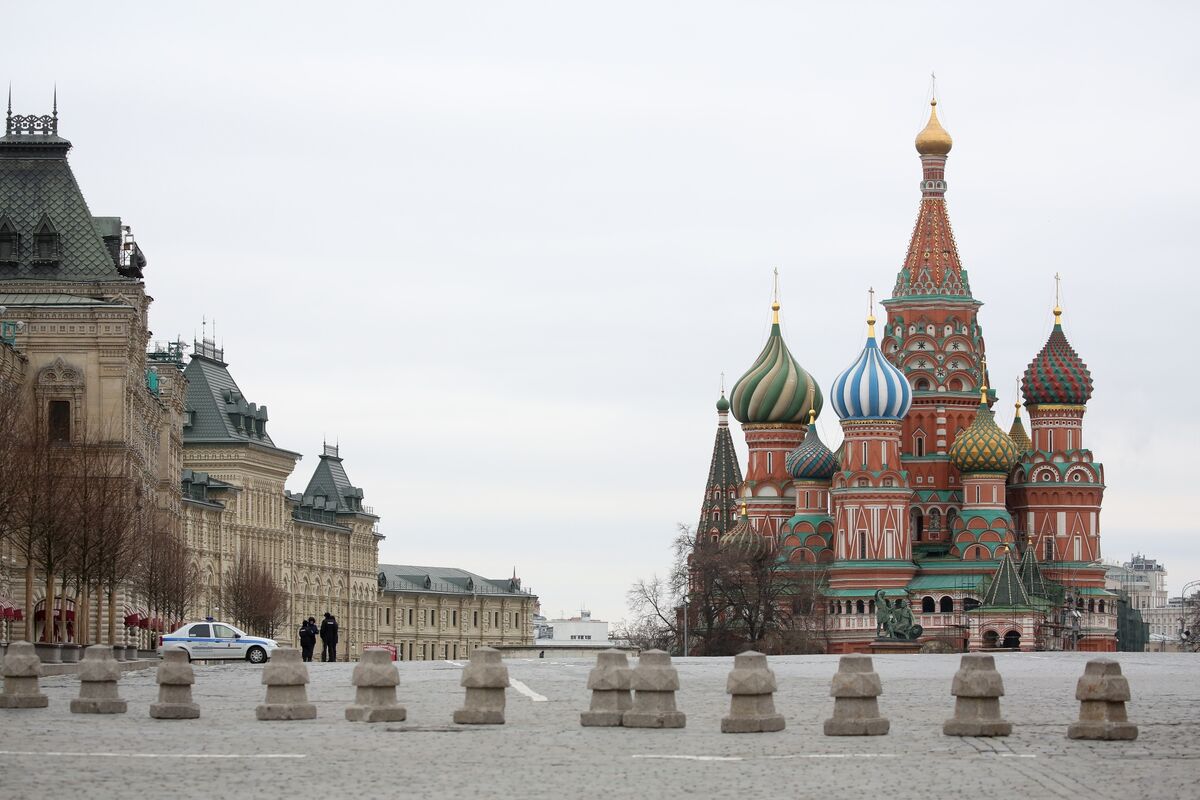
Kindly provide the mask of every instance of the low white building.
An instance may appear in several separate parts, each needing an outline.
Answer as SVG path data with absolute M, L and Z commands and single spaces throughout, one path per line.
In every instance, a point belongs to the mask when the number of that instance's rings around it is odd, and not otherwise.
M 537 647 L 603 646 L 607 647 L 613 645 L 609 638 L 609 622 L 592 619 L 590 611 L 582 610 L 580 616 L 561 619 L 547 619 L 537 625 L 537 638 L 535 642 Z

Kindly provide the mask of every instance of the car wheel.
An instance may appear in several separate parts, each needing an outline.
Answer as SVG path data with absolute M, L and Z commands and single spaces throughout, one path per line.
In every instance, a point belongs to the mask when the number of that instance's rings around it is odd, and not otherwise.
M 253 664 L 263 664 L 267 659 L 266 651 L 262 647 L 254 646 L 248 650 L 246 660 Z

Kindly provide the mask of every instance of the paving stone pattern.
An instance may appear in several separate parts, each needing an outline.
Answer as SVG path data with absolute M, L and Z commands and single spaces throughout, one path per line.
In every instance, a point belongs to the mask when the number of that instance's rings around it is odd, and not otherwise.
M 874 668 L 882 677 L 881 713 L 892 721 L 889 735 L 869 737 L 825 737 L 821 725 L 833 710 L 829 689 L 838 659 L 824 656 L 773 657 L 768 661 L 777 678 L 776 709 L 787 719 L 784 731 L 734 736 L 720 734 L 720 721 L 730 706 L 725 684 L 734 659 L 672 659 L 681 681 L 677 704 L 688 713 L 687 728 L 672 730 L 582 727 L 579 714 L 589 706 L 588 676 L 593 659 L 507 660 L 510 676 L 548 699 L 540 703 L 511 691 L 504 726 L 456 726 L 450 716 L 462 704 L 461 666 L 445 662 L 400 662 L 399 702 L 408 708 L 406 722 L 368 725 L 346 722 L 343 711 L 355 698 L 351 664 L 311 663 L 308 697 L 317 708 L 316 720 L 265 724 L 255 721 L 255 707 L 262 699 L 262 668 L 246 664 L 196 665 L 193 698 L 203 712 L 198 720 L 160 721 L 146 715 L 158 692 L 153 669 L 123 674 L 119 685 L 131 713 L 120 715 L 72 715 L 67 707 L 80 688 L 77 677 L 59 676 L 41 680 L 50 708 L 0 711 L 0 797 L 213 797 L 213 782 L 192 776 L 218 775 L 243 797 L 343 796 L 363 791 L 375 796 L 460 796 L 608 798 L 637 796 L 702 798 L 887 796 L 890 800 L 955 796 L 1145 800 L 1194 797 L 1200 753 L 1200 657 L 1188 654 L 1115 654 L 1130 685 L 1129 719 L 1140 727 L 1133 742 L 1069 740 L 1065 733 L 1080 711 L 1075 688 L 1089 657 L 1085 654 L 1003 654 L 994 658 L 1006 689 L 1002 708 L 1014 731 L 1003 739 L 943 736 L 942 725 L 955 707 L 950 690 L 960 655 L 874 656 Z M 210 760 L 163 757 L 197 754 L 241 756 Z M 45 752 L 108 754 L 47 757 Z

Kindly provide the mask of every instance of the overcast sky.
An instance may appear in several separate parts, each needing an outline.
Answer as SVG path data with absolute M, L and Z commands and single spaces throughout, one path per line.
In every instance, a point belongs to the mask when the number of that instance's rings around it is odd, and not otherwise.
M 676 522 L 696 524 L 711 451 L 720 373 L 734 381 L 756 358 L 768 331 L 772 268 L 780 268 L 785 339 L 824 389 L 861 349 L 868 286 L 889 295 L 916 217 L 920 168 L 912 140 L 927 118 L 930 70 L 937 70 L 940 117 L 956 141 L 947 166 L 951 220 L 981 313 L 1002 427 L 1011 422 L 1012 384 L 1050 333 L 1055 271 L 1063 273 L 1066 333 L 1095 375 L 1084 439 L 1107 469 L 1101 541 L 1110 559 L 1141 552 L 1166 562 L 1173 591 L 1200 575 L 1195 513 L 1198 374 L 1190 316 L 1197 287 L 1198 6 L 1188 3 L 851 4 L 652 2 L 606 3 L 24 3 L 5 8 L 0 77 L 11 79 L 16 113 L 46 112 L 57 81 L 62 134 L 73 141 L 72 165 L 94 215 L 122 214 L 151 260 L 146 275 L 155 337 L 191 339 L 206 315 L 248 400 L 268 405 L 276 444 L 306 454 L 288 488 L 303 489 L 324 438 L 340 441 L 348 473 L 382 517 L 381 561 L 456 566 L 497 578 L 517 571 L 551 617 L 587 606 L 600 618 L 621 619 L 630 582 L 666 569 Z M 831 447 L 841 436 L 830 409 L 817 423 Z

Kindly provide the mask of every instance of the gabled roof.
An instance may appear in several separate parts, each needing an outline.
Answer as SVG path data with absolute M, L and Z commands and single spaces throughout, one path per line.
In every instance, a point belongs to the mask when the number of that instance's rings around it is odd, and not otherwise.
M 1008 552 L 1001 557 L 999 565 L 983 598 L 983 607 L 1000 607 L 1009 608 L 1030 606 L 1029 597 L 1021 581 L 1016 568 Z
M 338 445 L 326 445 L 303 496 L 306 501 L 319 496 L 325 497 L 327 504 L 332 503 L 337 513 L 364 513 L 364 508 L 362 504 L 363 490 L 351 484 L 340 457 Z
M 386 591 L 412 591 L 454 594 L 469 594 L 504 595 L 528 597 L 532 594 L 522 589 L 518 578 L 498 579 L 488 579 L 465 570 L 455 568 L 386 564 L 380 563 L 379 568 L 380 588 Z
M 101 237 L 67 160 L 70 142 L 55 135 L 22 135 L 10 132 L 0 139 L 0 216 L 7 217 L 20 236 L 20 255 L 17 266 L 0 266 L 0 281 L 19 280 L 53 280 L 78 282 L 105 281 L 134 281 L 119 273 L 112 254 Z M 60 262 L 56 265 L 31 265 L 36 229 L 44 219 L 48 219 L 59 237 Z

